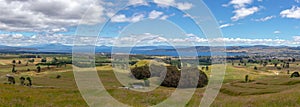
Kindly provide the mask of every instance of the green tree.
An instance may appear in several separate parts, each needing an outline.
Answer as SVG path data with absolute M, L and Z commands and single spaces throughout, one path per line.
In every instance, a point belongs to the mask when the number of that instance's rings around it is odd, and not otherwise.
M 16 73 L 15 65 L 13 65 L 12 72 L 12 73 Z
M 41 72 L 41 68 L 38 64 L 37 68 L 37 72 L 40 73 Z
M 254 70 L 258 70 L 259 69 L 255 66 L 254 65 Z
M 46 58 L 42 58 L 41 61 L 43 63 L 47 62 L 47 59 Z
M 17 62 L 14 60 L 11 62 L 14 64 Z

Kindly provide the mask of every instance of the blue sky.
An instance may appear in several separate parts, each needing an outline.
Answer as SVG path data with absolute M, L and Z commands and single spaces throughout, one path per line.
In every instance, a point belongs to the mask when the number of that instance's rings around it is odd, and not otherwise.
M 126 43 L 137 41 L 144 45 L 164 45 L 171 42 L 180 45 L 185 45 L 188 43 L 193 43 L 196 45 L 207 45 L 207 39 L 203 32 L 198 28 L 197 23 L 201 20 L 205 21 L 205 17 L 196 16 L 192 16 L 187 13 L 192 12 L 202 12 L 201 10 L 197 11 L 198 7 L 196 0 L 125 0 L 121 1 L 115 0 L 88 0 L 84 1 L 66 0 L 54 0 L 50 1 L 40 0 L 33 1 L 15 0 L 14 1 L 0 0 L 0 12 L 3 13 L 0 17 L 0 45 L 21 46 L 26 45 L 52 43 L 58 43 L 71 45 L 73 42 L 78 23 L 87 28 L 86 32 L 93 32 L 91 28 L 99 30 L 103 24 L 102 32 L 97 31 L 93 34 L 99 33 L 97 45 L 113 45 L 115 42 Z M 227 45 L 281 45 L 296 46 L 300 45 L 300 0 L 203 0 L 212 13 L 215 17 L 223 34 L 223 39 Z M 90 43 L 92 38 L 85 37 L 82 43 Z M 123 8 L 118 6 L 124 4 L 132 6 Z M 220 38 L 215 38 L 217 43 Z
M 229 27 L 222 29 L 224 37 L 243 38 L 241 37 L 248 38 L 278 38 L 292 40 L 294 36 L 299 35 L 299 18 L 290 18 L 282 17 L 281 12 L 285 10 L 290 9 L 294 6 L 299 7 L 300 4 L 293 0 L 264 0 L 260 1 L 256 0 L 250 4 L 245 7 L 249 7 L 247 8 L 255 7 L 259 8 L 257 12 L 244 18 L 237 21 L 232 21 L 231 18 L 235 14 L 231 13 L 236 9 L 232 5 L 226 6 L 221 6 L 228 3 L 228 1 L 220 2 L 213 2 L 209 0 L 206 0 L 207 5 L 208 5 L 221 25 L 228 24 L 233 25 Z M 269 20 L 263 20 L 264 18 Z

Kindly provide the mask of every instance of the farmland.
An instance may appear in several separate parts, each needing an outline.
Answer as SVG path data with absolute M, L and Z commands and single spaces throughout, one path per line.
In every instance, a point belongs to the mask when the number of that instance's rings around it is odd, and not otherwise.
M 36 71 L 36 65 L 41 62 L 42 58 L 45 58 L 50 62 L 56 57 L 58 61 L 63 60 L 70 60 L 70 55 L 40 55 L 41 58 L 33 58 L 35 61 L 26 66 L 26 62 L 31 58 L 21 58 L 17 55 L 5 55 L 8 57 L 0 59 L 0 106 L 52 106 L 59 107 L 64 106 L 69 107 L 73 106 L 82 107 L 88 106 L 81 96 L 76 84 L 73 73 L 72 64 L 66 64 L 66 66 L 46 65 L 40 65 L 42 70 L 39 74 Z M 216 107 L 223 106 L 227 107 L 254 106 L 272 106 L 276 107 L 289 106 L 300 106 L 300 89 L 300 78 L 290 78 L 291 73 L 298 70 L 300 66 L 297 61 L 289 63 L 289 68 L 281 68 L 274 67 L 275 59 L 265 66 L 258 63 L 246 63 L 246 65 L 237 60 L 235 61 L 228 61 L 226 68 L 226 72 L 223 84 L 219 94 L 211 106 Z M 116 78 L 109 63 L 110 59 L 103 57 L 96 57 L 96 62 L 104 63 L 96 67 L 99 76 L 105 88 L 110 94 L 114 98 L 123 103 L 133 106 L 149 106 L 158 104 L 169 97 L 174 92 L 176 88 L 164 87 L 161 86 L 154 90 L 149 92 L 137 92 L 120 88 L 118 88 L 123 86 Z M 205 86 L 204 88 L 197 88 L 191 100 L 185 105 L 191 107 L 198 106 L 205 90 Z M 30 87 L 19 85 L 19 78 L 22 76 L 27 77 L 31 77 L 34 85 Z M 17 84 L 13 85 L 6 84 L 7 82 L 6 73 L 14 76 Z M 131 58 L 131 60 L 137 61 L 136 66 L 142 66 L 150 60 L 148 59 Z M 11 73 L 12 67 L 12 60 L 21 61 L 21 64 L 16 64 L 16 70 L 20 72 L 15 74 Z M 245 75 L 249 75 L 249 82 L 245 82 Z M 204 71 L 208 76 L 210 73 L 210 69 Z M 279 67 L 282 62 L 278 61 L 278 67 Z M 289 69 L 290 74 L 286 74 Z M 58 74 L 62 77 L 57 78 Z M 204 67 L 200 65 L 199 68 Z M 254 69 L 255 66 L 258 69 Z

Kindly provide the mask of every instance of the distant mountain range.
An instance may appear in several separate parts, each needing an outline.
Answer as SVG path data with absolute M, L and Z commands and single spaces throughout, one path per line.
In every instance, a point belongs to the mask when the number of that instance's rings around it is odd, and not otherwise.
M 203 56 L 208 56 L 211 54 L 210 51 L 210 47 L 208 46 L 195 46 L 197 47 L 180 46 L 175 48 L 171 46 L 139 46 L 131 48 L 129 47 L 118 47 L 106 46 L 102 45 L 104 46 L 96 46 L 95 48 L 95 52 L 100 53 L 129 53 L 133 54 L 154 55 L 159 55 L 178 56 L 178 53 L 186 55 L 192 54 L 196 48 L 198 55 Z M 298 54 L 300 51 L 300 47 L 277 46 L 276 46 L 254 45 L 256 46 L 227 46 L 226 49 L 227 55 L 232 56 L 238 55 L 255 54 L 277 54 L 281 53 L 282 54 Z M 37 44 L 39 45 L 21 46 L 10 46 L 0 45 L 0 53 L 72 53 L 72 50 L 73 46 L 71 46 L 60 44 Z M 218 50 L 219 47 L 214 47 Z M 220 50 L 221 52 L 221 47 Z

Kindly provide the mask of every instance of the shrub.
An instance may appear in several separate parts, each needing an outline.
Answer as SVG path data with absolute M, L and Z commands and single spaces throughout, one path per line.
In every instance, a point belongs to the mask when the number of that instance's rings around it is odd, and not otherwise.
M 299 72 L 296 72 L 292 73 L 290 77 L 292 78 L 295 77 L 300 77 L 300 76 Z
M 167 72 L 165 78 L 162 75 L 160 79 L 162 80 L 161 86 L 172 87 L 176 87 L 183 88 L 204 87 L 206 84 L 207 86 L 208 80 L 207 75 L 203 72 L 198 70 L 196 67 L 184 68 L 183 67 L 182 72 L 186 72 L 181 74 L 181 70 L 180 72 L 176 67 L 172 66 L 169 67 L 167 67 Z M 184 79 L 180 81 L 181 76 Z M 196 80 L 197 78 L 197 76 L 199 76 L 198 81 Z M 199 75 L 196 74 L 199 72 Z M 180 83 L 180 87 L 179 85 Z
M 203 72 L 199 70 L 195 67 L 184 68 L 180 71 L 175 67 L 177 66 L 168 66 L 166 72 L 162 72 L 165 70 L 163 70 L 164 66 L 162 65 L 151 65 L 150 69 L 149 66 L 145 65 L 147 66 L 143 66 L 137 67 L 137 66 L 131 70 L 132 75 L 137 79 L 142 80 L 142 79 L 146 80 L 148 78 L 153 77 L 155 76 L 160 77 L 161 85 L 161 86 L 170 87 L 174 87 L 185 88 L 202 87 L 206 86 L 208 84 L 208 80 L 207 75 Z M 181 76 L 183 78 L 185 78 L 180 81 Z M 181 71 L 185 73 L 183 73 L 181 75 Z M 198 82 L 197 79 L 197 75 L 198 77 Z M 151 68 L 151 73 L 150 71 Z
M 149 66 L 142 66 L 140 67 L 136 67 L 131 70 L 132 75 L 137 79 L 142 80 L 140 79 L 150 78 L 151 74 L 149 70 Z
M 164 72 L 164 66 L 162 65 L 155 64 L 151 64 L 150 67 L 146 64 L 145 66 L 139 66 L 141 67 L 135 66 L 135 68 L 131 69 L 131 72 L 133 76 L 137 79 L 141 80 L 142 79 L 153 77 L 160 77 L 160 76 L 162 72 L 163 70 Z

